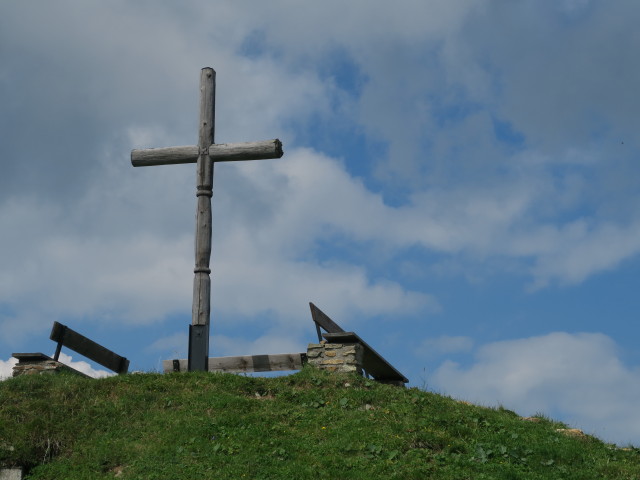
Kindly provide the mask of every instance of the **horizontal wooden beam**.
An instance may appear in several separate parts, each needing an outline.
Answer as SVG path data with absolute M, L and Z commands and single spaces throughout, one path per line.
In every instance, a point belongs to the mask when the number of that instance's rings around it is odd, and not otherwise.
M 249 356 L 213 357 L 208 358 L 208 371 L 213 372 L 238 373 L 244 373 L 277 371 L 300 370 L 306 361 L 306 353 L 291 353 L 289 354 L 257 355 Z M 178 360 L 163 360 L 163 369 L 165 373 L 176 372 L 186 372 L 188 369 L 188 359 L 182 359 Z
M 136 150 L 135 148 L 131 153 L 131 162 L 134 167 L 159 165 L 178 164 L 196 163 L 199 153 L 198 146 L 179 146 L 175 147 L 159 148 Z
M 277 139 L 263 141 L 222 144 L 214 144 L 209 147 L 208 152 L 210 158 L 215 162 L 268 159 L 279 158 L 283 155 L 282 143 Z M 131 162 L 134 167 L 162 165 L 196 163 L 199 155 L 198 146 L 180 146 L 176 147 L 131 150 Z
M 277 139 L 263 141 L 226 144 L 214 144 L 209 147 L 209 156 L 214 162 L 269 159 L 280 158 L 283 156 L 283 152 L 282 143 Z

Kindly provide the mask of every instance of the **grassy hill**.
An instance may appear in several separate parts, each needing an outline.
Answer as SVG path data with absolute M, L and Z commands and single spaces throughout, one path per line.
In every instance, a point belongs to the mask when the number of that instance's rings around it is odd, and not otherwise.
M 517 479 L 640 479 L 640 449 L 619 449 L 591 437 L 574 437 L 558 431 L 566 426 L 544 418 L 526 421 L 508 410 L 479 407 L 420 390 L 391 387 L 350 375 L 334 375 L 307 367 L 301 372 L 287 377 L 257 378 L 223 374 L 136 374 L 96 380 L 67 376 L 25 376 L 0 382 L 0 466 L 24 465 L 32 479 L 310 479 Z

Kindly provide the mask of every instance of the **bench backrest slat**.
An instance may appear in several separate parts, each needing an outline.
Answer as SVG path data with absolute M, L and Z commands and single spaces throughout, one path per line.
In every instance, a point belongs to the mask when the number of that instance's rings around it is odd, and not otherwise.
M 119 374 L 128 372 L 129 360 L 111 351 L 68 327 L 55 321 L 49 338 L 58 343 L 57 353 L 59 353 L 60 346 L 63 345 L 68 348 Z
M 319 343 L 322 339 L 320 328 L 321 327 L 328 333 L 337 333 L 344 332 L 344 330 L 316 306 L 311 302 L 309 304 L 310 306 L 312 318 L 316 326 L 318 337 Z

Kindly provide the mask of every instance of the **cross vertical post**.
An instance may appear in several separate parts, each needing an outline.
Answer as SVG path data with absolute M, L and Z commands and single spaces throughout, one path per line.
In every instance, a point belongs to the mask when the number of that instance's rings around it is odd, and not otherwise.
M 211 202 L 213 182 L 213 162 L 209 157 L 209 148 L 214 142 L 215 116 L 215 80 L 216 72 L 210 68 L 205 68 L 201 70 L 200 83 L 200 106 L 196 193 L 197 201 L 195 243 L 195 261 L 192 310 L 192 323 L 189 332 L 189 371 L 203 371 L 207 370 L 208 346 L 209 342 L 211 274 L 210 266 L 212 227 L 212 217 Z
M 229 144 L 214 144 L 215 112 L 215 88 L 216 72 L 211 68 L 205 68 L 201 70 L 200 85 L 199 137 L 197 146 L 184 146 L 148 149 L 137 149 L 130 152 L 133 167 L 193 163 L 197 163 L 196 193 L 197 203 L 195 241 L 195 259 L 192 312 L 192 321 L 189 327 L 189 342 L 188 371 L 208 371 L 209 338 L 211 303 L 210 299 L 211 291 L 210 265 L 212 230 L 212 214 L 211 203 L 213 188 L 214 163 L 219 162 L 281 158 L 283 154 L 282 145 L 278 139 L 264 141 Z

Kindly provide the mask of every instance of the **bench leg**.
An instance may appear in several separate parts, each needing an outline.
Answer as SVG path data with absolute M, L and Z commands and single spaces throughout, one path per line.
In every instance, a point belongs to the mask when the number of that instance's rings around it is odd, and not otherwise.
M 56 361 L 58 361 L 62 346 L 62 341 L 59 341 L 57 344 L 56 350 L 53 359 Z

